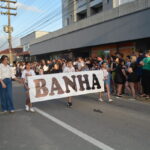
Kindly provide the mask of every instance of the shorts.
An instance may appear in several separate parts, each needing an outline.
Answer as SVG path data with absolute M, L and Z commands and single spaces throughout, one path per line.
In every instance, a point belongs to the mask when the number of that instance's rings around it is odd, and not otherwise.
M 109 86 L 110 84 L 110 80 L 109 79 L 105 79 L 104 81 L 104 85 L 108 84 Z

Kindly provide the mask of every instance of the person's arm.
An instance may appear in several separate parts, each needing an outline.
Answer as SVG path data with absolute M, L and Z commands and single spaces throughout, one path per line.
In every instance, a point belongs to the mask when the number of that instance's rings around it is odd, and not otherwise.
M 114 63 L 111 63 L 110 70 L 113 71 L 114 71 L 113 64 Z
M 144 66 L 145 62 L 144 64 L 145 59 L 145 57 L 142 61 L 141 60 L 139 64 L 142 66 Z
M 26 72 L 24 71 L 23 70 L 21 78 L 22 82 L 23 83 L 25 88 L 28 90 L 28 87 L 25 81 L 26 79 Z
M 19 82 L 20 83 L 24 83 L 21 81 L 23 80 L 16 77 L 15 78 L 11 78 L 14 80 Z
M 22 78 L 22 82 L 24 85 L 25 89 L 29 90 L 29 88 L 27 84 L 26 83 L 24 78 Z
M 19 82 L 20 83 L 22 83 L 22 80 L 16 77 L 14 73 L 12 68 L 10 68 L 11 75 L 12 79 Z
M 6 88 L 6 85 L 2 79 L 2 70 L 0 68 L 0 84 L 2 84 L 2 88 Z
M 125 77 L 126 79 L 127 77 L 125 69 L 122 69 L 122 72 Z
M 3 80 L 0 79 L 0 83 L 2 84 L 2 88 L 6 88 L 7 87 Z
M 144 62 L 142 61 L 141 60 L 139 64 L 142 66 L 144 66 Z
M 109 67 L 106 68 L 107 72 L 111 72 L 111 68 Z

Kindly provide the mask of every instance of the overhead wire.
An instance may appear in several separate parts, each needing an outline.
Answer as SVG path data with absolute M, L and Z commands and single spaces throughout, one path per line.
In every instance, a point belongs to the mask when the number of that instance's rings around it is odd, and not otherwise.
M 20 32 L 23 32 L 25 30 L 26 31 L 29 27 L 30 29 L 32 25 L 33 27 L 33 24 L 35 25 L 36 23 L 37 25 L 39 21 L 40 22 L 40 24 L 42 20 L 44 18 L 46 18 L 47 19 L 50 15 L 55 13 L 56 9 L 54 12 L 50 11 L 50 13 L 46 14 L 44 17 L 43 16 L 42 14 L 41 16 L 43 17 L 41 20 L 41 18 L 40 17 L 39 15 L 38 18 L 39 18 L 40 18 L 40 19 L 37 19 L 39 20 L 37 21 L 35 21 L 33 22 L 34 23 L 26 28 L 22 31 Z M 17 30 L 21 29 L 22 27 L 21 25 L 19 29 L 17 27 Z M 29 19 L 27 19 L 28 21 L 29 22 Z M 53 5 L 52 4 L 52 6 L 53 6 Z M 60 6 L 59 5 L 59 7 L 60 7 Z M 58 9 L 58 8 L 57 7 L 57 9 Z M 26 19 L 25 18 L 25 20 L 26 20 Z M 31 22 L 33 21 L 30 21 Z
M 40 23 L 37 27 L 36 25 L 36 29 L 35 27 L 33 28 L 29 28 L 31 27 L 27 28 L 31 30 L 28 31 L 26 28 L 25 32 L 20 33 L 15 36 L 19 37 L 24 36 L 22 35 L 29 33 L 34 31 L 32 30 L 39 29 L 40 29 L 46 26 L 48 26 L 47 22 L 48 23 L 50 22 L 48 21 L 53 21 L 53 23 L 55 23 L 59 21 L 60 18 L 61 20 L 62 16 L 59 16 L 55 14 L 53 17 L 52 15 L 52 17 L 47 19 L 47 18 L 48 16 L 49 15 L 45 15 L 47 16 L 41 19 L 45 19 L 45 18 L 48 20 L 44 20 L 44 22 Z M 64 16 L 64 17 L 68 15 L 68 14 L 73 12 L 77 10 L 72 10 L 74 11 L 68 11 Z M 70 3 L 70 4 L 65 7 L 71 7 L 71 5 L 74 5 Z M 90 2 L 88 2 L 87 2 L 83 5 L 81 6 L 88 5 L 86 4 Z M 30 26 L 32 27 L 35 25 Z M 39 22 L 42 20 L 38 21 Z
M 49 21 L 52 21 L 52 19 L 54 24 L 56 20 L 58 22 L 60 20 L 57 20 L 62 18 L 61 15 L 58 19 L 57 17 L 59 16 L 57 16 L 49 19 L 46 19 L 48 20 L 44 23 L 49 23 Z M 69 13 L 75 12 L 77 10 L 72 10 L 74 11 L 69 11 Z M 44 27 L 48 25 L 47 24 L 42 24 L 42 28 L 43 26 L 44 25 Z M 81 6 L 88 5 L 86 4 L 90 2 L 88 2 L 84 4 Z M 64 17 L 68 15 L 66 14 L 65 14 Z M 38 29 L 40 28 L 35 28 Z M 53 20 L 53 19 L 54 19 L 55 20 Z

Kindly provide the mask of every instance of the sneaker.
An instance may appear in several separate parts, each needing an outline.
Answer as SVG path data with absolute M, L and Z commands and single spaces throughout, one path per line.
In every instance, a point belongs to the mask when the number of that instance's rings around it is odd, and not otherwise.
M 102 102 L 105 101 L 101 98 L 99 98 L 98 101 Z
M 6 113 L 9 111 L 5 110 L 1 112 Z
M 150 99 L 150 96 L 146 96 L 145 99 Z
M 133 101 L 137 99 L 135 98 L 130 98 L 129 100 Z
M 28 112 L 30 109 L 28 105 L 25 105 L 25 110 Z
M 67 102 L 67 106 L 70 107 L 72 107 L 72 103 L 71 102 Z
M 15 111 L 14 110 L 10 110 L 10 113 L 14 113 Z
M 35 112 L 34 108 L 32 106 L 30 109 L 30 112 Z
M 113 100 L 111 99 L 109 99 L 108 102 L 113 102 Z

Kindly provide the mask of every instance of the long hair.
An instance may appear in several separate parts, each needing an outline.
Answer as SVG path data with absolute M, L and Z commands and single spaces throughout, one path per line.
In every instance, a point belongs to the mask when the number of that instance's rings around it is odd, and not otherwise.
M 150 56 L 150 50 L 148 50 L 147 49 L 146 54 Z
M 1 63 L 5 60 L 6 57 L 8 60 L 8 56 L 4 55 L 3 54 L 0 60 L 0 64 Z

